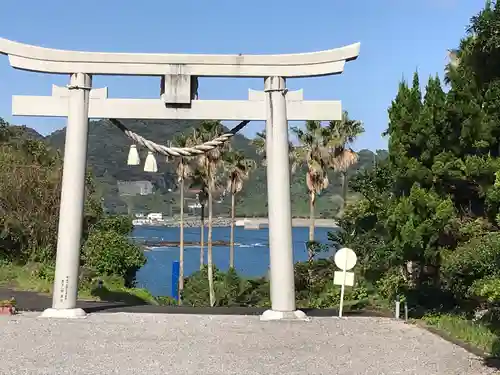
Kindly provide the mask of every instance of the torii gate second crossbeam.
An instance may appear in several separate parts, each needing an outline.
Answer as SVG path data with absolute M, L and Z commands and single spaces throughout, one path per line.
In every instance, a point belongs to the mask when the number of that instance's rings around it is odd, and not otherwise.
M 68 117 L 67 123 L 58 235 L 56 267 L 52 308 L 45 310 L 42 316 L 74 318 L 85 316 L 85 311 L 76 308 L 84 199 L 84 182 L 87 154 L 88 118 L 98 118 L 228 120 L 266 120 L 267 175 L 271 282 L 271 308 L 261 316 L 261 320 L 307 319 L 306 315 L 296 308 L 295 302 L 290 193 L 290 173 L 288 153 L 288 120 L 341 120 L 340 101 L 303 101 L 302 91 L 288 92 L 285 78 L 322 76 L 342 73 L 346 62 L 358 58 L 360 43 L 336 49 L 310 53 L 273 55 L 216 55 L 103 53 L 60 50 L 32 46 L 0 38 L 0 54 L 8 55 L 11 66 L 18 69 L 46 73 L 70 74 L 70 82 L 66 88 L 53 86 L 52 96 L 13 96 L 12 109 L 14 115 Z M 107 88 L 92 89 L 93 75 L 128 75 L 161 77 L 159 99 L 108 99 Z M 197 100 L 198 77 L 259 77 L 264 79 L 264 92 L 250 90 L 248 101 L 214 100 Z

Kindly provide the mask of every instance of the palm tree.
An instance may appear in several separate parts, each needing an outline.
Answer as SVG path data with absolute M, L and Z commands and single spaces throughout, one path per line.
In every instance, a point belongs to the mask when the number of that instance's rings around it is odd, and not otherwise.
M 262 165 L 265 166 L 267 162 L 266 163 L 267 158 L 266 151 L 266 134 L 265 130 L 262 132 L 257 132 L 255 138 L 251 140 L 250 144 L 256 148 L 256 153 L 262 157 Z M 296 169 L 297 165 L 297 161 L 296 157 L 295 148 L 292 142 L 289 140 L 289 156 L 291 172 L 294 173 Z
M 184 196 L 185 180 L 191 176 L 191 168 L 188 159 L 185 157 L 179 157 L 176 159 L 177 163 L 176 170 L 177 180 L 180 186 L 180 242 L 179 265 L 178 299 L 179 306 L 182 304 L 182 295 L 184 284 Z M 191 139 L 185 135 L 178 135 L 175 140 L 176 147 L 188 147 L 191 143 Z
M 348 183 L 348 179 L 347 170 L 353 165 L 357 163 L 358 157 L 357 153 L 352 150 L 352 148 L 345 148 L 339 155 L 333 159 L 333 168 L 341 173 L 342 188 L 342 192 L 343 208 L 345 209 L 347 202 Z
M 247 180 L 251 171 L 256 168 L 256 164 L 254 160 L 246 158 L 241 152 L 236 151 L 232 152 L 226 152 L 223 162 L 224 169 L 227 174 L 227 189 L 231 194 L 231 220 L 230 243 L 230 268 L 234 268 L 234 237 L 235 215 L 235 196 L 242 190 L 244 181 Z
M 200 220 L 200 260 L 199 269 L 202 270 L 204 263 L 204 240 L 205 218 L 205 208 L 207 204 L 208 196 L 208 187 L 206 183 L 207 179 L 206 177 L 205 170 L 201 168 L 198 164 L 194 170 L 192 178 L 192 187 L 196 187 L 198 190 L 197 197 L 201 207 Z
M 293 126 L 292 131 L 296 136 L 300 142 L 300 146 L 295 148 L 296 160 L 307 165 L 306 182 L 310 199 L 310 216 L 309 239 L 310 242 L 314 241 L 315 221 L 315 207 L 316 197 L 323 190 L 327 188 L 329 183 L 327 174 L 329 157 L 328 156 L 328 146 L 331 139 L 330 129 L 327 127 L 323 127 L 319 121 L 306 121 L 305 130 Z M 308 249 L 308 253 L 310 260 L 314 256 L 312 249 Z
M 207 252 L 208 279 L 209 285 L 210 305 L 214 307 L 215 301 L 215 295 L 213 277 L 212 233 L 213 203 L 213 194 L 216 190 L 218 169 L 221 163 L 223 153 L 229 146 L 226 142 L 223 146 L 217 147 L 198 157 L 198 164 L 199 172 L 204 180 L 207 187 L 208 197 L 208 234 L 207 243 L 208 241 Z M 218 121 L 203 121 L 200 126 L 195 132 L 195 138 L 198 144 L 212 139 L 220 135 L 223 130 L 222 124 Z
M 266 157 L 266 151 L 265 153 L 266 147 L 266 135 L 265 130 L 262 132 L 258 132 L 256 133 L 256 137 L 250 141 L 250 144 L 254 146 L 256 148 L 256 152 L 257 154 L 262 156 L 263 157 L 262 164 L 265 165 Z
M 357 162 L 358 158 L 357 154 L 351 148 L 352 143 L 364 132 L 364 128 L 362 122 L 350 119 L 347 111 L 344 111 L 341 120 L 335 121 L 330 121 L 328 127 L 331 134 L 331 140 L 329 146 L 331 150 L 330 166 L 335 170 L 340 172 L 342 181 L 342 188 L 343 208 L 345 209 L 347 202 L 348 182 L 347 169 Z

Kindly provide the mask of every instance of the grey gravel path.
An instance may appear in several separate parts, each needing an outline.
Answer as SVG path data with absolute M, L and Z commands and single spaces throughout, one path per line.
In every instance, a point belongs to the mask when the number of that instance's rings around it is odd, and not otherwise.
M 147 374 L 198 375 L 221 374 L 284 374 L 288 375 L 301 374 L 371 374 L 467 375 L 492 374 L 496 371 L 482 366 L 481 360 L 461 349 L 419 328 L 383 318 L 316 318 L 309 322 L 259 322 L 258 317 L 242 316 L 217 316 L 105 313 L 96 314 L 82 320 L 50 320 L 37 318 L 38 314 L 27 313 L 14 317 L 0 317 L 0 374 L 52 374 L 93 374 Z

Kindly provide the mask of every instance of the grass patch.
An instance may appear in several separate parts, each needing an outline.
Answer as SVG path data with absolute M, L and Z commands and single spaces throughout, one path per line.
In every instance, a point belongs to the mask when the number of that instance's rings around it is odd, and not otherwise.
M 103 281 L 102 288 L 97 288 L 97 280 L 90 283 L 81 285 L 79 289 L 79 298 L 88 298 L 96 300 L 124 302 L 130 304 L 139 304 L 143 303 L 155 305 L 159 304 L 157 299 L 147 290 L 142 288 L 129 288 L 125 287 L 122 278 L 114 276 L 107 276 L 99 278 Z
M 30 263 L 23 265 L 19 265 L 11 263 L 0 263 L 0 286 L 22 291 L 31 291 L 49 295 L 52 293 L 54 276 L 54 267 L 38 263 Z M 101 278 L 103 282 L 102 288 L 97 288 L 97 280 L 79 284 L 78 298 L 84 300 L 107 301 L 116 301 L 128 303 L 138 303 L 142 302 L 150 304 L 158 304 L 157 300 L 148 290 L 140 288 L 126 288 L 122 278 L 111 276 L 106 276 Z
M 53 286 L 53 275 L 47 274 L 51 272 L 44 269 L 44 266 L 37 263 L 29 263 L 25 265 L 19 265 L 11 263 L 0 263 L 0 286 L 26 291 L 33 291 L 41 293 L 51 293 Z
M 438 315 L 428 315 L 423 317 L 422 320 L 424 322 L 429 326 L 436 328 L 454 338 L 482 350 L 484 352 L 497 357 L 500 353 L 498 346 L 499 338 L 486 325 L 469 320 L 461 316 L 448 314 L 440 314 Z

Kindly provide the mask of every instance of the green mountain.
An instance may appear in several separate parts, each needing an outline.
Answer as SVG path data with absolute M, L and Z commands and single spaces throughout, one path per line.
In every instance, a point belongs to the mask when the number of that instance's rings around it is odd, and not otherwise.
M 157 160 L 159 169 L 158 173 L 143 172 L 143 166 L 127 166 L 127 160 L 129 148 L 132 143 L 120 130 L 106 120 L 90 121 L 89 130 L 88 164 L 96 178 L 100 183 L 99 187 L 104 198 L 106 207 L 111 211 L 123 212 L 127 210 L 127 205 L 133 205 L 135 211 L 149 210 L 154 211 L 170 212 L 172 204 L 173 212 L 177 210 L 177 205 L 172 201 L 178 201 L 178 194 L 176 190 L 176 180 L 174 165 L 157 156 Z M 200 124 L 195 121 L 180 121 L 174 120 L 164 121 L 124 120 L 123 123 L 130 129 L 144 137 L 157 143 L 165 144 L 174 139 L 176 135 L 191 131 Z M 154 187 L 154 194 L 148 196 L 126 197 L 120 197 L 118 192 L 117 181 L 150 181 Z M 255 151 L 244 136 L 237 134 L 232 141 L 233 147 L 239 149 L 249 157 L 255 157 Z M 64 151 L 65 129 L 61 129 L 45 138 L 54 147 Z M 141 160 L 145 160 L 147 153 L 146 148 L 139 148 Z M 195 198 L 195 193 L 186 193 L 186 198 Z
M 158 173 L 147 173 L 142 171 L 142 166 L 128 166 L 126 162 L 131 142 L 121 131 L 107 121 L 90 121 L 88 156 L 88 164 L 98 182 L 98 188 L 103 198 L 107 210 L 111 212 L 127 212 L 127 209 L 137 212 L 150 211 L 169 213 L 178 213 L 179 192 L 176 188 L 176 178 L 173 164 L 157 158 L 159 169 Z M 253 173 L 238 198 L 237 207 L 237 216 L 267 216 L 267 188 L 265 167 L 259 166 Z M 189 131 L 197 126 L 199 122 L 174 120 L 154 121 L 144 121 L 131 120 L 123 122 L 128 128 L 146 138 L 164 145 L 178 134 Z M 341 188 L 339 175 L 331 171 L 329 178 L 331 184 L 319 197 L 317 203 L 317 214 L 321 217 L 330 217 L 336 214 L 341 204 Z M 308 199 L 304 169 L 299 169 L 293 176 L 291 185 L 292 205 L 293 216 L 308 216 Z M 151 181 L 153 188 L 153 194 L 142 196 L 121 196 L 118 190 L 117 181 Z M 351 168 L 347 174 L 351 176 L 361 169 L 372 167 L 376 159 L 385 158 L 387 151 L 379 151 L 375 154 L 368 150 L 360 150 L 358 163 Z M 232 140 L 232 147 L 241 151 L 248 157 L 257 158 L 254 147 L 250 145 L 250 140 L 242 135 L 238 134 Z M 55 132 L 44 139 L 54 147 L 64 152 L 65 128 Z M 215 215 L 227 215 L 229 211 L 230 199 L 218 201 L 214 206 Z M 40 139 L 44 138 L 32 129 L 19 127 L 30 137 Z M 189 191 L 185 194 L 188 201 L 195 202 L 195 191 Z M 145 160 L 146 150 L 140 148 L 141 161 Z M 350 195 L 349 199 L 355 199 L 355 195 Z

